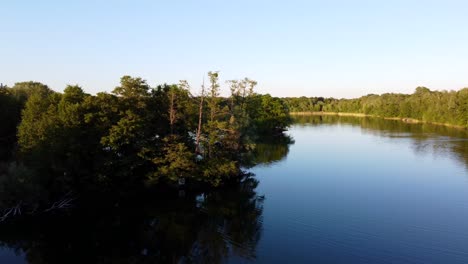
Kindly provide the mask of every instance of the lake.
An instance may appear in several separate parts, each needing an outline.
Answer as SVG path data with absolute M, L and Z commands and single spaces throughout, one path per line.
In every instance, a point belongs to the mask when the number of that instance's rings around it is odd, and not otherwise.
M 260 182 L 258 192 L 266 195 L 263 214 L 263 233 L 257 249 L 257 259 L 261 263 L 468 263 L 468 139 L 464 133 L 446 128 L 426 125 L 411 125 L 400 122 L 371 119 L 324 117 L 303 117 L 300 124 L 293 126 L 290 131 L 296 142 L 291 146 L 288 156 L 282 161 L 267 167 L 262 166 L 252 169 Z
M 110 198 L 88 198 L 91 202 L 67 212 L 41 215 L 33 219 L 22 219 L 0 224 L 0 263 L 289 263 L 468 263 L 468 136 L 466 131 L 424 124 L 407 124 L 399 121 L 368 118 L 321 116 L 296 117 L 296 122 L 287 132 L 293 140 L 259 144 L 257 148 L 256 166 L 250 169 L 253 175 L 234 187 L 208 193 L 193 193 L 181 191 L 172 195 L 158 195 L 152 194 L 115 201 Z

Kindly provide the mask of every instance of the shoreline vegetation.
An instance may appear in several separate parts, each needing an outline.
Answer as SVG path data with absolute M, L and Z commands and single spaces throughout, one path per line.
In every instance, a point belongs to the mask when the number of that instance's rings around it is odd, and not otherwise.
M 341 99 L 318 97 L 292 97 L 282 98 L 292 113 L 305 112 L 336 113 L 357 116 L 371 116 L 403 121 L 409 123 L 427 123 L 448 126 L 456 128 L 468 128 L 468 88 L 464 88 L 457 91 L 434 91 L 424 87 L 417 87 L 413 94 L 385 93 L 380 95 L 370 94 L 354 99 Z
M 364 117 L 381 118 L 387 120 L 394 120 L 399 121 L 410 124 L 428 124 L 440 126 L 444 126 L 464 130 L 468 130 L 468 127 L 460 126 L 447 123 L 431 122 L 410 118 L 404 117 L 386 117 L 374 115 L 360 113 L 338 112 L 318 112 L 313 111 L 309 112 L 290 112 L 290 116 L 312 116 L 310 115 L 317 116 L 337 116 L 356 117 L 360 117 L 360 118 Z

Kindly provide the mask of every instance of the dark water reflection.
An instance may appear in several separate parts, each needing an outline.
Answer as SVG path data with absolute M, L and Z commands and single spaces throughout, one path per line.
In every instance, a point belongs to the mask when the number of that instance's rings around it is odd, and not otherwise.
M 286 135 L 278 137 L 265 137 L 259 140 L 255 144 L 255 148 L 251 155 L 246 158 L 247 163 L 243 165 L 247 168 L 250 168 L 259 165 L 271 165 L 275 163 L 279 162 L 286 158 L 289 152 L 289 149 L 292 144 L 294 144 L 294 139 L 289 135 Z
M 19 253 L 20 257 L 13 261 L 11 256 L 0 256 L 5 260 L 9 259 L 9 263 L 223 263 L 230 255 L 245 259 L 255 259 L 256 247 L 262 231 L 263 198 L 255 192 L 257 181 L 248 177 L 237 186 L 205 194 L 175 193 L 134 195 L 114 200 L 115 194 L 104 194 L 82 197 L 72 210 L 63 211 L 6 221 L 0 225 L 0 237 L 1 245 Z

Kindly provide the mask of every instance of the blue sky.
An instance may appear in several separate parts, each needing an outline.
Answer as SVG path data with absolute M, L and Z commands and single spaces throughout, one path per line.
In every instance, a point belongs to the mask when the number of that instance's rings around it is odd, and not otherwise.
M 453 1 L 449 0 L 431 1 L 398 0 L 390 1 L 270 1 L 253 0 L 221 1 L 190 0 L 158 1 L 3 1 L 0 5 L 0 82 L 11 85 L 19 81 L 35 80 L 45 83 L 59 92 L 68 84 L 80 84 L 86 92 L 112 91 L 122 75 L 142 76 L 152 85 L 177 82 L 185 78 L 191 83 L 193 92 L 198 92 L 204 73 L 211 70 L 220 70 L 222 80 L 248 77 L 259 81 L 258 92 L 281 96 L 315 96 L 356 97 L 370 93 L 399 92 L 411 93 L 419 85 L 441 90 L 459 89 L 468 86 L 468 1 Z

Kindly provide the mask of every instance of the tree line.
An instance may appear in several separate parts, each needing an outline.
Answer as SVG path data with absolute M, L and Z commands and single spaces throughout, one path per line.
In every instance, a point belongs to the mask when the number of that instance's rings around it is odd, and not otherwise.
M 354 99 L 340 99 L 317 97 L 307 97 L 283 98 L 284 102 L 292 112 L 334 112 L 359 113 L 383 117 L 408 118 L 420 120 L 425 122 L 440 123 L 444 123 L 459 126 L 468 127 L 468 87 L 457 91 L 432 91 L 425 87 L 416 87 L 414 94 L 409 94 L 387 93 L 380 95 L 371 94 Z
M 143 78 L 124 76 L 120 79 L 120 85 L 110 93 L 101 92 L 94 95 L 87 94 L 79 85 L 68 85 L 61 94 L 38 82 L 20 82 L 11 87 L 0 88 L 0 140 L 3 147 L 0 153 L 2 159 L 9 159 L 15 161 L 0 168 L 0 172 L 16 177 L 20 174 L 28 174 L 28 182 L 37 181 L 43 186 L 78 186 L 94 184 L 108 185 L 117 183 L 122 185 L 137 184 L 154 185 L 160 183 L 176 184 L 180 179 L 215 186 L 237 178 L 242 172 L 242 166 L 249 163 L 246 159 L 255 151 L 256 143 L 267 135 L 281 135 L 291 122 L 288 109 L 283 100 L 267 95 L 257 94 L 254 89 L 258 83 L 248 78 L 226 81 L 231 93 L 229 97 L 220 96 L 221 85 L 218 72 L 208 72 L 207 83 L 202 85 L 200 94 L 194 96 L 187 81 L 181 81 L 177 84 L 164 84 L 151 87 Z

